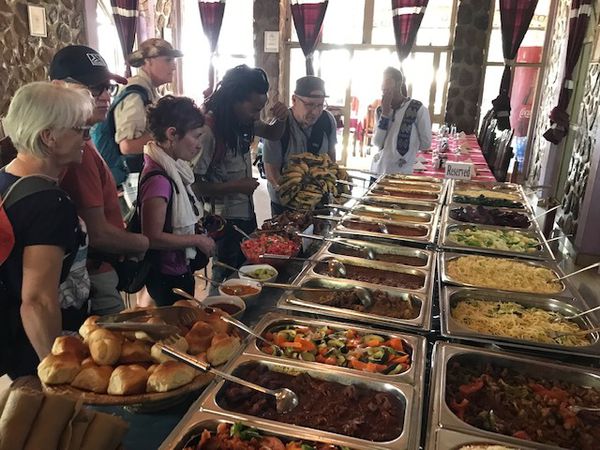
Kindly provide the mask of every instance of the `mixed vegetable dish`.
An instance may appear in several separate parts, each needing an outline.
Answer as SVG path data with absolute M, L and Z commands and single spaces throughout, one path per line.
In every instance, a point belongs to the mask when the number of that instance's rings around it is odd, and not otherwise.
M 361 371 L 391 375 L 397 374 L 407 371 L 411 364 L 411 350 L 407 343 L 401 339 L 374 334 L 361 333 L 352 329 L 342 330 L 332 328 L 327 326 L 315 327 L 288 325 L 281 328 L 275 328 L 265 332 L 264 337 L 282 350 L 284 357 L 355 369 Z M 280 350 L 272 345 L 261 343 L 261 351 L 271 355 L 280 355 Z
M 538 239 L 517 231 L 480 229 L 476 227 L 461 229 L 451 231 L 448 235 L 448 240 L 465 246 L 490 249 L 523 253 L 532 253 L 540 250 L 540 243 Z

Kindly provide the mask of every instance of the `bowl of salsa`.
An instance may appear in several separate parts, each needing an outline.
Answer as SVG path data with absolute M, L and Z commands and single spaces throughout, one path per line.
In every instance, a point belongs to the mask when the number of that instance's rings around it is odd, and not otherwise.
M 231 316 L 235 318 L 240 318 L 243 314 L 246 308 L 244 300 L 238 296 L 226 295 L 219 295 L 217 296 L 210 296 L 201 301 L 204 306 L 209 306 L 214 308 L 218 308 L 227 313 Z
M 251 300 L 257 297 L 262 292 L 262 286 L 260 282 L 254 280 L 234 278 L 224 281 L 219 288 L 219 292 L 223 295 L 239 297 L 245 301 Z

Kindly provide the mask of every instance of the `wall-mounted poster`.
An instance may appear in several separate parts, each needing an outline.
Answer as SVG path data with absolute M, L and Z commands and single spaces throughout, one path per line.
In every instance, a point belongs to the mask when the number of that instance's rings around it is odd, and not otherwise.
M 29 25 L 30 35 L 34 36 L 43 37 L 47 37 L 47 33 L 46 12 L 44 7 L 28 5 L 28 19 Z

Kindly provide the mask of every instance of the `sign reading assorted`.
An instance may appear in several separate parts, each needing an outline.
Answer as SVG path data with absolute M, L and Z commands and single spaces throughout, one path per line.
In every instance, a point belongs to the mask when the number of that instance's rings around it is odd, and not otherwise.
M 451 179 L 466 180 L 470 180 L 475 174 L 475 169 L 473 163 L 457 162 L 453 162 L 447 161 L 445 167 L 445 178 Z

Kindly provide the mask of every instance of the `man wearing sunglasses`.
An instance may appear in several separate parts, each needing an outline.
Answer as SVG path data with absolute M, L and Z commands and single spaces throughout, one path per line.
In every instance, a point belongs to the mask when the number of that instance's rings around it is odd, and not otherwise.
M 327 97 L 323 80 L 315 76 L 306 76 L 297 80 L 295 90 L 292 96 L 292 105 L 288 116 L 286 129 L 281 139 L 276 141 L 270 140 L 265 141 L 264 152 L 263 156 L 271 201 L 272 215 L 278 215 L 287 209 L 282 205 L 277 192 L 282 171 L 287 164 L 291 155 L 306 152 L 310 152 L 316 155 L 327 153 L 334 162 L 336 158 L 335 147 L 337 142 L 336 131 L 336 122 L 332 114 L 326 110 L 325 98 Z
M 110 254 L 117 258 L 131 255 L 142 256 L 148 248 L 149 241 L 144 235 L 125 232 L 119 204 L 116 184 L 109 168 L 89 138 L 84 146 L 81 164 L 70 168 L 61 180 L 61 186 L 70 196 L 77 206 L 78 214 L 86 224 L 89 240 L 88 269 L 91 283 L 90 296 L 90 305 L 91 313 L 101 315 L 119 313 L 124 307 L 122 299 L 117 289 L 118 277 L 113 267 L 109 263 L 94 259 L 94 253 Z M 52 60 L 49 71 L 51 79 L 65 81 L 89 90 L 95 101 L 95 107 L 89 125 L 93 125 L 105 119 L 110 106 L 111 94 L 116 93 L 117 83 L 126 84 L 126 79 L 110 72 L 104 60 L 94 49 L 79 45 L 72 45 L 59 50 Z M 89 126 L 81 131 L 89 137 Z

